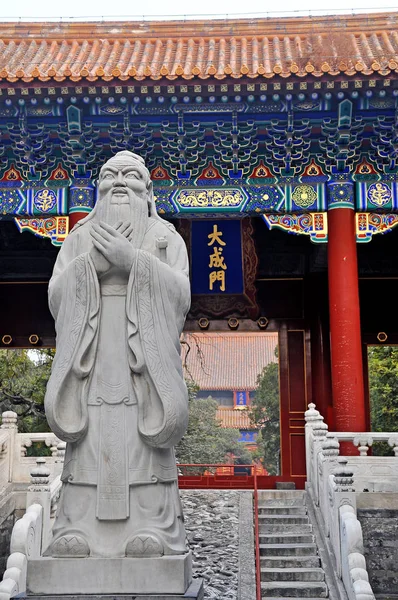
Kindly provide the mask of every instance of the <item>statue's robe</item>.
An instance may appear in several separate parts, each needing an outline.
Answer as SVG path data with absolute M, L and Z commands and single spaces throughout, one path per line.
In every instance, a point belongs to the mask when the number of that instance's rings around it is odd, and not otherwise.
M 188 416 L 188 398 L 182 371 L 179 340 L 190 301 L 187 252 L 183 241 L 173 228 L 150 216 L 141 247 L 136 250 L 130 273 L 123 275 L 112 270 L 99 279 L 89 252 L 92 247 L 89 219 L 69 235 L 60 251 L 49 287 L 50 309 L 56 321 L 57 350 L 45 398 L 46 415 L 51 428 L 60 439 L 68 442 L 62 479 L 64 483 L 59 511 L 54 528 L 54 540 L 71 532 L 80 534 L 88 542 L 92 555 L 123 555 L 125 545 L 133 534 L 154 532 L 163 545 L 165 553 L 184 552 L 185 543 L 180 511 L 177 486 L 177 473 L 173 448 L 185 432 Z M 159 250 L 156 245 L 159 238 L 167 238 L 167 250 Z

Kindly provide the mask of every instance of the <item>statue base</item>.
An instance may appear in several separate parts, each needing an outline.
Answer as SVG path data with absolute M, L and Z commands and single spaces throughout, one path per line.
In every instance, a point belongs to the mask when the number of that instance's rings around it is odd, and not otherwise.
M 184 594 L 173 595 L 165 595 L 141 594 L 132 596 L 128 594 L 119 595 L 90 595 L 78 596 L 82 600 L 185 600 L 203 600 L 204 596 L 204 588 L 202 579 L 198 579 L 193 581 Z M 47 595 L 43 596 L 39 595 L 31 595 L 27 596 L 23 593 L 14 597 L 20 600 L 76 600 L 76 596 L 64 595 Z
M 149 558 L 61 558 L 43 557 L 28 561 L 27 584 L 27 596 L 65 597 L 70 595 L 87 596 L 97 596 L 112 595 L 112 599 L 119 595 L 133 595 L 132 600 L 137 600 L 142 596 L 147 600 L 154 598 L 160 600 L 165 597 L 170 600 L 174 597 L 179 598 L 198 598 L 198 596 L 184 596 L 192 581 L 192 556 L 190 550 L 187 554 Z

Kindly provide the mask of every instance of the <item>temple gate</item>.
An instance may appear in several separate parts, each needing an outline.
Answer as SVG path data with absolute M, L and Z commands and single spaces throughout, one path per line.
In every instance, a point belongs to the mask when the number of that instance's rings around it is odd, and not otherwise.
M 302 484 L 305 478 L 304 411 L 313 400 L 333 430 L 362 431 L 370 426 L 364 345 L 398 342 L 398 324 L 394 300 L 398 290 L 397 232 L 392 230 L 398 224 L 397 109 L 398 43 L 395 14 L 378 14 L 367 20 L 362 16 L 226 21 L 170 23 L 147 23 L 139 30 L 128 23 L 18 24 L 3 26 L 0 54 L 0 257 L 0 347 L 53 346 L 54 328 L 47 306 L 47 284 L 58 249 L 74 224 L 94 207 L 98 169 L 110 154 L 127 148 L 143 156 L 151 171 L 159 214 L 172 220 L 186 241 L 191 259 L 193 300 L 186 331 L 266 331 L 279 333 L 282 476 Z

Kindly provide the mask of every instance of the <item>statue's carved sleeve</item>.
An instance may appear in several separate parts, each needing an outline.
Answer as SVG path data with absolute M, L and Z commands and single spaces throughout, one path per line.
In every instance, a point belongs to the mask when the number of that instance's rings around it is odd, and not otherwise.
M 85 396 L 88 376 L 91 370 L 95 356 L 100 305 L 98 280 L 91 260 L 87 252 L 76 256 L 77 234 L 72 234 L 66 241 L 60 252 L 49 287 L 49 301 L 51 311 L 55 319 L 58 348 L 47 387 L 45 399 L 46 415 L 52 430 L 64 441 L 77 441 L 85 434 L 87 426 L 87 404 Z
M 138 251 L 135 264 L 130 275 L 128 294 L 129 325 L 130 329 L 129 343 L 132 354 L 137 358 L 135 370 L 137 374 L 135 381 L 139 389 L 137 394 L 139 409 L 138 428 L 141 436 L 147 444 L 156 447 L 172 447 L 180 440 L 186 429 L 188 416 L 188 395 L 183 377 L 180 353 L 180 336 L 190 301 L 190 292 L 188 276 L 188 262 L 185 245 L 176 233 L 174 244 L 168 257 L 171 264 L 165 264 L 150 252 Z

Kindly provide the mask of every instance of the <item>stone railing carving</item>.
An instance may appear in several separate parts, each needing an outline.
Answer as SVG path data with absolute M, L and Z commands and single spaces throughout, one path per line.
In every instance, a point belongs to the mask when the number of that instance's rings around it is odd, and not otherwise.
M 37 504 L 33 504 L 27 508 L 27 510 L 25 514 L 14 526 L 11 538 L 10 555 L 7 561 L 7 567 L 0 585 L 0 600 L 6 600 L 17 595 L 26 592 L 27 563 L 29 559 L 39 558 L 40 554 L 42 539 L 42 517 L 43 509 L 41 505 Z
M 60 495 L 61 483 L 59 474 L 50 484 L 51 471 L 46 464 L 46 457 L 37 457 L 35 466 L 31 470 L 31 484 L 28 489 L 26 501 L 26 513 L 14 526 L 11 538 L 10 553 L 7 563 L 7 568 L 0 583 L 0 600 L 8 600 L 18 594 L 23 594 L 26 590 L 27 564 L 30 559 L 39 558 L 50 542 L 52 525 L 55 515 L 56 505 Z M 58 452 L 56 457 L 60 458 Z
M 23 434 L 18 434 L 17 438 L 20 448 L 21 457 L 27 456 L 27 449 L 33 446 L 34 442 L 43 442 L 45 446 L 51 449 L 51 454 L 53 457 L 57 456 L 57 446 L 60 441 L 54 434 L 50 433 L 25 433 Z
M 61 488 L 60 474 L 62 469 L 65 451 L 65 443 L 60 441 L 53 433 L 18 433 L 17 424 L 17 414 L 11 411 L 7 411 L 2 414 L 2 423 L 0 427 L 0 491 L 4 491 L 14 484 L 26 483 L 26 513 L 14 526 L 11 538 L 10 555 L 7 561 L 7 567 L 0 585 L 0 600 L 7 600 L 16 595 L 26 592 L 27 560 L 39 557 L 43 548 L 48 545 L 50 538 L 52 525 Z M 42 442 L 47 447 L 51 449 L 51 456 L 45 457 L 27 456 L 27 448 L 34 447 L 35 442 Z
M 65 450 L 65 443 L 61 442 L 53 433 L 18 433 L 17 424 L 17 414 L 12 411 L 7 411 L 2 414 L 2 423 L 0 427 L 0 490 L 5 488 L 12 483 L 24 483 L 29 484 L 31 480 L 31 470 L 35 466 L 37 457 L 35 456 L 27 456 L 28 448 L 32 448 L 38 442 L 42 442 L 45 446 L 51 450 L 51 456 L 46 457 L 46 465 L 50 472 L 50 481 L 56 478 L 60 473 L 62 469 L 63 458 Z
M 306 422 L 307 491 L 310 496 L 318 522 L 329 540 L 337 575 L 342 581 L 349 600 L 375 600 L 369 581 L 364 554 L 362 529 L 356 513 L 356 492 L 376 486 L 380 486 L 385 479 L 385 473 L 392 469 L 397 470 L 398 462 L 395 442 L 396 438 L 393 434 L 353 433 L 329 433 L 327 426 L 314 404 L 310 404 L 305 416 Z M 394 449 L 395 457 L 375 457 L 367 456 L 368 449 L 374 441 L 387 441 Z M 340 441 L 352 441 L 358 448 L 359 456 L 339 457 Z M 398 474 L 395 481 L 389 482 L 392 489 L 398 482 Z
M 348 594 L 349 598 L 359 600 L 373 600 L 374 596 L 373 591 L 369 583 L 369 579 L 364 554 L 362 531 L 361 525 L 356 515 L 356 511 L 351 505 L 344 505 L 339 508 L 340 524 L 341 550 L 341 565 L 342 571 L 341 576 Z
M 10 478 L 10 471 L 11 467 L 10 462 L 10 436 L 8 431 L 0 430 L 0 491 L 4 490 L 7 486 Z
M 349 465 L 353 472 L 356 492 L 380 492 L 385 491 L 394 492 L 398 492 L 398 433 L 382 433 L 372 432 L 360 433 L 332 432 L 326 434 L 326 438 L 335 440 L 335 442 L 350 442 L 358 448 L 358 455 L 346 457 L 349 461 Z M 383 442 L 394 450 L 394 457 L 374 456 L 369 456 L 368 451 L 375 442 Z
M 50 541 L 51 535 L 51 530 L 57 502 L 60 494 L 61 482 L 59 474 L 50 484 L 50 478 L 51 472 L 46 463 L 46 458 L 39 456 L 36 460 L 36 466 L 31 469 L 31 484 L 28 489 L 27 496 L 26 507 L 36 504 L 42 505 L 42 546 L 41 550 L 45 549 Z
M 384 442 L 392 448 L 395 456 L 398 456 L 398 433 L 378 432 L 352 433 L 346 432 L 337 432 L 332 434 L 340 441 L 345 441 L 352 442 L 354 446 L 358 447 L 359 456 L 367 456 L 369 450 L 375 442 Z

